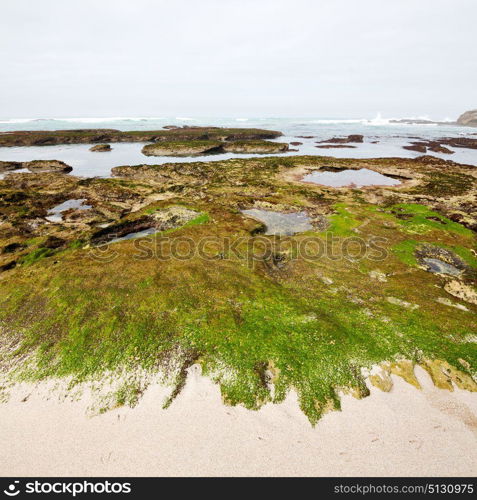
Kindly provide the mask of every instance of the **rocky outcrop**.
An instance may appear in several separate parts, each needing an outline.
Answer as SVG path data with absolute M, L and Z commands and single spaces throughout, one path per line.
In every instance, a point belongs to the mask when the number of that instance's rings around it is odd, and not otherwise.
M 23 164 L 20 162 L 0 161 L 0 173 L 2 173 L 19 169 L 21 169 Z
M 334 137 L 326 140 L 318 141 L 316 142 L 320 144 L 323 143 L 341 144 L 354 143 L 363 143 L 364 136 L 360 134 L 352 134 L 345 137 Z
M 356 146 L 344 144 L 327 144 L 325 145 L 318 145 L 314 147 L 324 149 L 337 148 L 355 148 Z
M 274 154 L 288 151 L 288 144 L 268 141 L 256 140 L 251 140 L 237 141 L 190 141 L 184 142 L 180 141 L 164 142 L 162 141 L 147 145 L 143 147 L 142 152 L 147 156 L 194 156 L 219 153 L 254 154 Z
M 90 149 L 90 151 L 95 152 L 106 152 L 111 151 L 112 147 L 108 144 L 97 144 L 99 145 L 92 146 Z
M 142 149 L 142 153 L 147 156 L 188 156 L 201 155 L 209 153 L 220 152 L 222 143 L 218 141 L 191 141 L 185 142 L 176 141 L 172 142 L 158 142 L 145 145 Z
M 477 127 L 477 109 L 473 109 L 475 110 L 470 110 L 465 112 L 461 115 L 459 117 L 457 120 L 457 124 L 462 126 Z
M 250 154 L 271 154 L 284 152 L 288 151 L 288 143 L 281 143 L 265 141 L 232 141 L 223 144 L 222 149 L 224 152 Z
M 72 167 L 61 161 L 55 160 L 36 160 L 28 162 L 23 162 L 22 167 L 27 169 L 31 172 L 35 173 L 40 172 L 57 172 L 66 173 L 72 171 Z
M 67 173 L 72 171 L 72 167 L 61 161 L 55 160 L 34 160 L 27 162 L 16 162 L 0 161 L 0 173 L 8 172 L 17 170 L 22 169 L 27 169 L 31 172 L 35 173 L 42 172 L 58 172 Z
M 414 151 L 426 154 L 428 151 L 436 153 L 449 154 L 453 154 L 454 152 L 441 144 L 439 141 L 414 141 L 409 145 L 403 146 L 403 149 Z
M 0 133 L 0 147 L 69 144 L 84 144 L 130 142 L 159 142 L 203 140 L 252 140 L 273 139 L 281 136 L 282 132 L 260 129 L 205 127 L 180 127 L 182 128 L 165 129 L 150 131 L 122 131 L 111 129 L 90 129 L 46 131 L 21 131 Z
M 453 138 L 444 138 L 439 140 L 439 143 L 442 144 L 453 147 L 460 148 L 473 149 L 477 149 L 477 139 L 472 138 L 458 137 Z

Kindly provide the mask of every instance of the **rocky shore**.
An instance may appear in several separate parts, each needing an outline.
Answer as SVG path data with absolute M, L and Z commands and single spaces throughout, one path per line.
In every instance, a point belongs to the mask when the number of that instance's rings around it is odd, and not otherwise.
M 114 167 L 111 178 L 83 178 L 66 174 L 68 165 L 52 161 L 1 164 L 6 174 L 0 181 L 0 359 L 4 379 L 2 393 L 6 399 L 13 381 L 69 377 L 99 385 L 106 372 L 161 373 L 173 388 L 165 406 L 169 406 L 184 387 L 186 372 L 195 363 L 219 385 L 224 403 L 257 409 L 269 402 L 280 403 L 295 389 L 302 412 L 314 424 L 328 411 L 340 408 L 343 391 L 361 399 L 370 393 L 365 381 L 382 390 L 390 390 L 390 375 L 398 376 L 417 387 L 413 367 L 422 367 L 438 387 L 475 391 L 475 340 L 477 304 L 477 257 L 475 253 L 477 222 L 477 170 L 473 167 L 425 155 L 417 158 L 340 159 L 324 156 L 259 157 Z M 255 138 L 255 130 L 208 129 L 215 139 L 186 139 L 199 147 L 231 147 L 237 152 L 288 146 Z M 99 404 L 99 411 L 136 404 L 148 386 L 147 377 L 129 377 Z M 272 234 L 260 219 L 262 212 L 307 222 L 294 232 Z M 352 180 L 336 187 L 307 179 L 310 174 L 345 175 Z M 353 180 L 353 173 L 362 172 L 393 181 L 358 186 Z M 170 133 L 204 133 L 204 129 L 166 129 Z M 163 139 L 145 147 L 171 147 Z M 279 133 L 262 131 L 268 137 Z M 25 167 L 31 172 L 14 172 Z

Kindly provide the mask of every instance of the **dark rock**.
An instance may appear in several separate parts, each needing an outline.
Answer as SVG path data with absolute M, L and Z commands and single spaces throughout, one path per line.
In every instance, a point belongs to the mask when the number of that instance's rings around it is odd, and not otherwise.
M 403 149 L 414 151 L 421 153 L 425 153 L 427 152 L 427 148 L 425 144 L 417 143 L 412 143 L 414 144 L 410 145 L 403 146 Z
M 16 261 L 10 261 L 6 263 L 1 265 L 0 266 L 0 272 L 2 272 L 10 270 L 16 267 Z
M 318 145 L 314 147 L 318 148 L 322 148 L 324 149 L 333 148 L 355 148 L 357 147 L 352 145 L 338 144 L 329 144 L 327 145 Z
M 293 146 L 298 146 L 303 144 L 302 142 L 294 141 L 289 143 Z
M 259 129 L 205 127 L 187 127 L 185 128 L 174 128 L 151 131 L 122 131 L 111 129 L 91 129 L 44 131 L 26 131 L 4 132 L 0 133 L 0 147 L 44 145 L 69 144 L 85 144 L 131 142 L 176 141 L 211 140 L 246 140 L 273 139 L 281 136 L 282 132 Z
M 458 148 L 477 149 L 477 139 L 471 138 L 459 137 L 454 138 L 444 138 L 439 140 L 438 142 L 447 146 Z
M 32 161 L 23 163 L 23 168 L 26 168 L 30 171 L 35 173 L 38 172 L 62 172 L 66 173 L 72 171 L 72 167 L 61 161 L 55 160 L 36 160 Z
M 9 245 L 4 246 L 1 252 L 3 254 L 13 253 L 19 250 L 26 248 L 26 246 L 25 244 L 14 242 L 16 243 L 7 244 Z
M 363 143 L 364 136 L 359 134 L 352 134 L 345 137 L 334 137 L 326 140 L 320 141 L 317 142 L 319 143 L 345 144 L 350 143 Z
M 0 161 L 0 173 L 1 173 L 18 169 L 22 168 L 23 163 L 19 162 L 7 161 Z
M 97 144 L 99 145 L 92 146 L 90 149 L 90 151 L 95 152 L 106 152 L 111 151 L 112 147 L 108 144 Z
M 65 246 L 67 242 L 63 239 L 55 236 L 50 235 L 46 240 L 42 246 L 46 248 L 53 249 L 57 249 Z

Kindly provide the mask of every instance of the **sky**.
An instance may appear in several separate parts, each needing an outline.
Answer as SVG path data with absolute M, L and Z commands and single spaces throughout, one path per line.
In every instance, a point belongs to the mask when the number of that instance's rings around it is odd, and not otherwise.
M 477 108 L 477 59 L 475 55 L 477 0 L 150 0 L 41 0 L 0 0 L 0 118 L 167 116 L 211 116 L 244 117 L 274 116 L 355 118 L 375 116 L 378 111 L 385 117 L 427 116 L 435 119 L 455 118 L 465 110 Z

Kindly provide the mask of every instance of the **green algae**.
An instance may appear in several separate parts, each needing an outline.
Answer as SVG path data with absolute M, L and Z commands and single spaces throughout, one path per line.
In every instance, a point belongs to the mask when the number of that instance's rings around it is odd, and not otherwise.
M 472 232 L 423 205 L 393 203 L 388 206 L 372 205 L 363 197 L 348 194 L 333 195 L 317 187 L 281 182 L 274 178 L 285 169 L 312 161 L 308 159 L 270 158 L 156 166 L 157 170 L 181 176 L 185 191 L 176 190 L 173 199 L 161 201 L 121 218 L 128 221 L 145 214 L 151 215 L 173 203 L 196 209 L 200 215 L 181 227 L 155 236 L 154 241 L 190 239 L 197 244 L 203 237 L 229 238 L 231 248 L 210 258 L 175 259 L 168 255 L 160 259 L 134 260 L 132 240 L 115 246 L 115 258 L 111 262 L 95 260 L 83 245 L 89 235 L 77 239 L 53 258 L 45 255 L 26 266 L 18 266 L 0 281 L 0 324 L 9 326 L 1 335 L 18 335 L 17 349 L 3 355 L 10 360 L 27 358 L 12 375 L 19 379 L 36 380 L 54 376 L 71 377 L 78 382 L 103 376 L 104 371 L 145 369 L 164 373 L 175 387 L 165 406 L 170 405 L 185 383 L 187 369 L 192 362 L 200 364 L 204 373 L 220 385 L 224 401 L 255 409 L 268 402 L 281 402 L 291 390 L 296 390 L 302 409 L 313 424 L 327 411 L 340 408 L 340 393 L 347 392 L 362 397 L 368 395 L 361 369 L 388 362 L 390 373 L 397 373 L 412 383 L 411 367 L 427 360 L 438 360 L 470 377 L 475 376 L 477 349 L 475 343 L 467 341 L 477 330 L 473 304 L 468 311 L 441 306 L 436 301 L 446 294 L 439 277 L 425 272 L 414 272 L 416 247 L 424 243 L 451 249 L 470 266 L 475 266 Z M 276 238 L 252 234 L 239 208 L 252 205 L 257 201 L 327 215 L 338 258 L 305 259 L 298 251 L 289 252 L 278 268 L 271 258 L 247 259 L 246 249 L 260 238 L 276 244 Z M 339 253 L 347 238 L 359 235 L 367 244 L 373 237 L 383 238 L 384 258 L 379 260 L 367 255 L 356 262 Z M 136 183 L 142 189 L 148 181 L 117 180 L 82 182 L 81 186 L 105 186 L 108 192 L 132 194 Z M 111 405 L 135 405 L 143 390 L 136 382 L 119 387 Z M 208 180 L 191 189 L 183 179 Z M 286 240 L 299 244 L 311 235 L 292 236 Z M 408 309 L 398 305 L 405 302 L 419 307 Z M 377 383 L 389 387 L 384 375 Z M 387 279 L 373 279 L 377 271 Z M 45 240 L 35 239 L 32 248 Z M 194 189 L 202 191 L 194 199 Z M 322 243 L 324 233 L 316 233 Z M 231 251 L 238 241 L 238 252 Z

